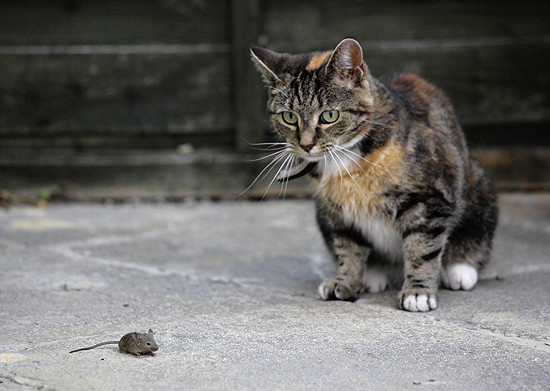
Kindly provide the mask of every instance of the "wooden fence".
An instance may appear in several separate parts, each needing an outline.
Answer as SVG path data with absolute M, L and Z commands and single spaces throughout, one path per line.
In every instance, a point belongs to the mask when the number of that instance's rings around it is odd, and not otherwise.
M 414 72 L 440 86 L 451 99 L 472 145 L 494 151 L 486 160 L 512 148 L 514 153 L 494 164 L 515 164 L 528 170 L 535 183 L 549 183 L 546 148 L 550 148 L 550 6 L 547 2 L 362 0 L 156 0 L 25 0 L 21 1 L 0 1 L 0 180 L 13 188 L 30 181 L 42 185 L 50 179 L 40 180 L 30 171 L 68 163 L 62 156 L 70 151 L 73 165 L 84 164 L 74 156 L 95 156 L 112 149 L 171 150 L 184 143 L 198 150 L 215 148 L 230 154 L 249 150 L 248 142 L 260 142 L 268 137 L 264 116 L 265 92 L 249 59 L 248 47 L 253 44 L 288 52 L 332 49 L 343 37 L 353 37 L 362 43 L 367 63 L 375 76 L 391 72 Z M 63 181 L 64 176 L 51 173 L 53 181 Z M 532 164 L 543 174 L 533 174 Z

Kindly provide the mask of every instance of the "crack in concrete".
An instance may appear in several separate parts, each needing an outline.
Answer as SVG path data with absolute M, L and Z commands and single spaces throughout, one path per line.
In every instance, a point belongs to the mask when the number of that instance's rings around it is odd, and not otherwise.
M 541 341 L 537 341 L 516 336 L 510 336 L 485 328 L 478 324 L 478 329 L 463 326 L 445 319 L 438 318 L 430 315 L 424 314 L 423 317 L 434 321 L 435 322 L 442 323 L 450 327 L 469 332 L 481 336 L 487 336 L 516 345 L 542 351 L 550 354 L 550 349 L 549 342 Z

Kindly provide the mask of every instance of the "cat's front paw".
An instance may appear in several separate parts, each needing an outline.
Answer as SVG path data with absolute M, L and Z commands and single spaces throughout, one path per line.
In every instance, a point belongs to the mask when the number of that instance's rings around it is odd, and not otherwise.
M 431 293 L 425 292 L 421 293 L 409 292 L 401 292 L 398 297 L 399 307 L 401 309 L 413 312 L 425 312 L 436 309 L 437 307 L 436 295 Z
M 324 300 L 333 300 L 354 301 L 358 299 L 362 289 L 361 285 L 347 282 L 348 281 L 343 281 L 327 280 L 320 285 L 318 289 L 319 296 Z

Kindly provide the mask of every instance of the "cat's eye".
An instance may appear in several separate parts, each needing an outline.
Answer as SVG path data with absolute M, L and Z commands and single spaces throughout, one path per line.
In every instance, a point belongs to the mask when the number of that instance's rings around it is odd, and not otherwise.
M 335 110 L 327 110 L 322 112 L 320 117 L 321 123 L 328 124 L 333 123 L 337 121 L 339 117 L 339 111 Z
M 291 125 L 295 125 L 298 121 L 298 119 L 297 115 L 289 111 L 286 111 L 282 113 L 282 117 L 284 122 Z

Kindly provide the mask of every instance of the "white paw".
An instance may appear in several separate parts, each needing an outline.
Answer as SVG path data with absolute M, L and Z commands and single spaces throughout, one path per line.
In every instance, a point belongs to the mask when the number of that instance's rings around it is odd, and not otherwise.
M 389 283 L 388 278 L 386 274 L 380 271 L 376 270 L 371 270 L 366 272 L 366 274 L 364 277 L 364 284 L 368 292 L 373 293 L 377 293 L 385 291 L 388 287 Z
M 476 284 L 478 280 L 478 273 L 476 269 L 472 266 L 467 264 L 461 263 L 457 263 L 448 266 L 446 272 L 447 273 L 443 273 L 443 282 L 446 287 L 453 290 L 471 290 Z
M 330 284 L 326 281 L 322 283 L 321 283 L 318 288 L 318 293 L 321 299 L 324 300 L 328 300 L 332 297 L 334 287 L 332 287 L 332 289 L 327 285 Z
M 413 312 L 426 312 L 437 308 L 437 303 L 435 297 L 421 294 L 411 294 L 404 298 L 402 302 L 402 309 Z

